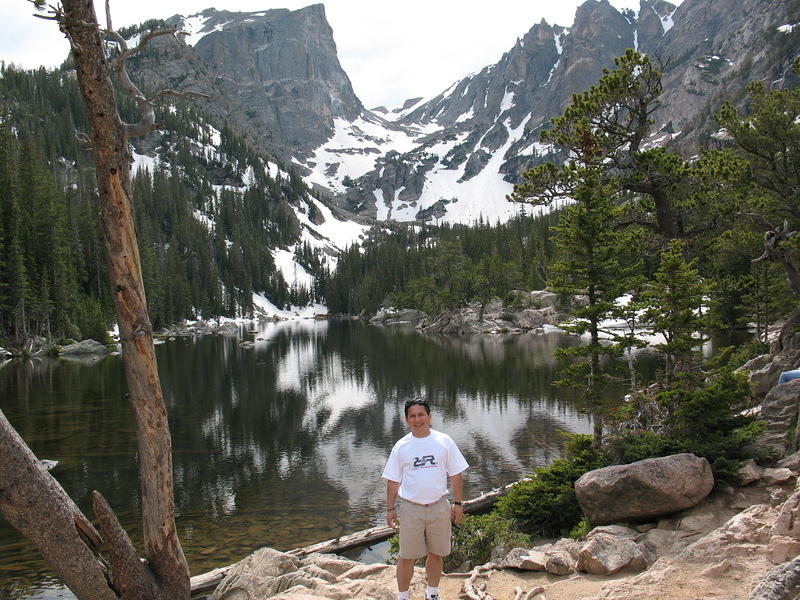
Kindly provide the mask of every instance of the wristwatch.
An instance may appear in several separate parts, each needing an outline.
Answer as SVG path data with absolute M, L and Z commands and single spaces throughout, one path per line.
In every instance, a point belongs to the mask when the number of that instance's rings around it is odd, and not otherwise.
M 462 502 L 460 501 L 454 501 L 453 503 L 454 505 L 461 506 L 462 504 Z

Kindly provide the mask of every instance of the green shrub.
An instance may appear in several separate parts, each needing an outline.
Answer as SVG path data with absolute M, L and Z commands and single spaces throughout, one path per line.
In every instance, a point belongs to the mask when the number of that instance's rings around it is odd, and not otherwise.
M 530 537 L 518 531 L 515 522 L 502 516 L 496 512 L 487 514 L 466 516 L 462 522 L 453 528 L 452 550 L 450 555 L 445 558 L 444 567 L 445 572 L 463 569 L 470 569 L 474 566 L 487 563 L 491 560 L 493 549 L 500 547 L 510 550 L 516 547 L 531 547 Z
M 710 362 L 711 366 L 718 367 L 722 367 L 726 366 L 735 369 L 743 365 L 750 360 L 769 351 L 769 345 L 759 340 L 751 340 L 750 342 L 737 346 L 728 346 L 718 351 Z
M 574 526 L 569 535 L 570 538 L 577 540 L 586 536 L 592 528 L 587 518 L 584 517 L 578 524 Z
M 743 459 L 752 457 L 749 443 L 763 431 L 763 424 L 754 417 L 741 414 L 749 399 L 749 387 L 745 376 L 724 368 L 708 381 L 701 381 L 685 378 L 678 388 L 658 393 L 655 397 L 663 412 L 664 435 L 658 435 L 645 430 L 626 432 L 608 441 L 608 450 L 610 458 L 614 464 L 625 464 L 649 458 L 687 452 L 706 458 L 711 465 L 716 481 L 736 482 L 736 474 Z
M 607 449 L 613 464 L 627 464 L 649 458 L 665 456 L 677 453 L 683 452 L 676 440 L 647 431 L 630 431 L 609 440 Z
M 592 438 L 588 435 L 572 436 L 567 445 L 566 458 L 557 460 L 547 467 L 537 469 L 532 479 L 518 483 L 503 497 L 498 501 L 497 510 L 502 517 L 515 520 L 523 532 L 546 537 L 554 537 L 570 531 L 583 517 L 574 492 L 574 482 L 586 472 L 606 465 L 607 462 L 603 454 L 591 447 Z
M 749 388 L 746 376 L 726 368 L 721 370 L 715 378 L 704 386 L 688 391 L 673 391 L 663 400 L 673 405 L 668 422 L 668 435 L 676 440 L 683 450 L 707 458 L 715 470 L 715 478 L 726 481 L 732 481 L 738 468 L 738 462 L 750 456 L 747 449 L 748 443 L 763 431 L 763 425 L 757 422 L 756 417 L 741 414 L 749 399 Z
M 519 531 L 514 521 L 503 517 L 496 512 L 482 515 L 466 515 L 461 524 L 453 527 L 451 553 L 445 558 L 444 565 L 445 573 L 464 567 L 470 568 L 490 561 L 493 548 L 502 546 L 509 550 L 518 547 L 528 547 L 532 544 L 530 537 Z M 389 540 L 388 564 L 396 564 L 399 551 L 399 535 L 394 535 Z M 415 566 L 425 567 L 425 557 L 416 561 Z

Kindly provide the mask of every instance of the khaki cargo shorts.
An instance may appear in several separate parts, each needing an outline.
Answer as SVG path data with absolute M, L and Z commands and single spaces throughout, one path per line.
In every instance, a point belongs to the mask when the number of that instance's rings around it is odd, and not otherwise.
M 428 505 L 418 504 L 399 498 L 397 512 L 399 523 L 399 534 L 400 544 L 399 557 L 406 559 L 416 559 L 424 557 L 428 553 L 446 557 L 450 552 L 451 524 L 451 508 L 446 496 L 436 502 Z

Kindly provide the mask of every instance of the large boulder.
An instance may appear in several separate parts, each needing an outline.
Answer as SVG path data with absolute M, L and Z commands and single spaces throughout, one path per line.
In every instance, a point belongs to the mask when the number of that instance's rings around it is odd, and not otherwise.
M 511 290 L 508 295 L 512 306 L 528 308 L 544 308 L 549 307 L 556 308 L 559 301 L 559 295 L 555 293 L 545 290 L 535 290 L 530 292 L 522 290 Z
M 288 589 L 299 583 L 296 577 L 292 577 L 300 567 L 300 561 L 290 555 L 268 548 L 262 548 L 238 563 L 211 595 L 211 600 L 253 600 L 263 597 L 271 597 Z
M 643 460 L 631 464 L 610 466 L 585 473 L 575 484 L 576 495 L 581 508 L 591 523 L 598 525 L 631 520 L 642 520 L 683 510 L 699 504 L 712 490 L 714 483 L 713 475 L 708 461 L 691 454 L 678 454 L 670 456 Z
M 513 323 L 518 329 L 528 330 L 541 328 L 545 325 L 556 325 L 558 318 L 557 311 L 551 306 L 539 309 L 531 308 L 527 308 L 513 314 Z
M 623 571 L 640 571 L 646 568 L 647 564 L 642 546 L 631 539 L 607 533 L 596 533 L 583 546 L 578 554 L 577 570 L 596 575 L 608 576 Z
M 88 339 L 65 346 L 60 349 L 59 354 L 67 356 L 107 355 L 109 351 L 104 345 L 94 340 Z

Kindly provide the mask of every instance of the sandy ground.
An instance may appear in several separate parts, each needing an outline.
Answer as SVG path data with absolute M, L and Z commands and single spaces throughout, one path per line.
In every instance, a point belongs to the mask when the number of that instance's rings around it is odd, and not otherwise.
M 517 590 L 521 590 L 526 594 L 535 588 L 545 588 L 542 592 L 531 596 L 529 600 L 595 600 L 601 598 L 645 598 L 651 600 L 746 600 L 753 584 L 760 574 L 732 569 L 721 576 L 704 576 L 700 572 L 710 565 L 705 564 L 694 566 L 682 564 L 666 570 L 659 576 L 655 576 L 643 586 L 637 586 L 638 592 L 620 585 L 630 581 L 639 574 L 631 573 L 607 577 L 579 574 L 563 577 L 559 577 L 539 572 L 525 572 L 514 570 L 493 571 L 487 582 L 486 592 L 495 600 L 514 600 L 517 596 Z M 440 585 L 440 600 L 456 600 L 460 598 L 462 586 L 466 578 L 462 576 L 444 575 Z M 420 571 L 414 578 L 411 599 L 424 600 L 424 573 Z

